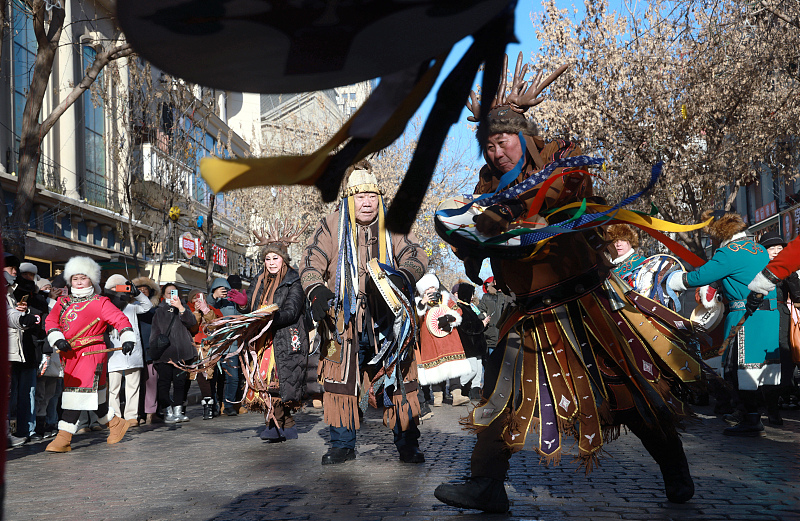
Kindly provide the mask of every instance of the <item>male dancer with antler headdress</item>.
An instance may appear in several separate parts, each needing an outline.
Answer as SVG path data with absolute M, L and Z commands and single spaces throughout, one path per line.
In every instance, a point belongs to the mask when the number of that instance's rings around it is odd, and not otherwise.
M 425 462 L 418 445 L 419 431 L 417 427 L 419 411 L 417 395 L 416 364 L 413 358 L 413 311 L 412 287 L 425 274 L 427 257 L 413 234 L 403 235 L 391 233 L 385 228 L 383 194 L 368 162 L 362 161 L 351 169 L 339 209 L 322 219 L 309 241 L 301 266 L 301 281 L 311 304 L 313 319 L 321 324 L 322 347 L 320 369 L 324 384 L 324 418 L 330 429 L 331 447 L 322 459 L 322 464 L 337 464 L 355 458 L 356 431 L 360 426 L 359 410 L 363 411 L 368 403 L 384 405 L 384 423 L 393 430 L 401 461 L 411 463 Z M 386 302 L 396 300 L 397 307 L 390 307 Z M 376 273 L 375 260 L 379 262 L 380 272 Z
M 500 340 L 487 365 L 482 401 L 467 418 L 478 435 L 471 459 L 471 477 L 463 484 L 441 484 L 434 493 L 439 500 L 458 507 L 503 513 L 509 506 L 503 483 L 512 453 L 523 449 L 528 431 L 538 430 L 536 449 L 547 463 L 560 461 L 563 435 L 575 435 L 580 460 L 588 471 L 596 463 L 604 442 L 616 438 L 623 424 L 636 434 L 661 468 L 668 500 L 681 503 L 690 500 L 695 490 L 675 424 L 687 411 L 674 392 L 675 386 L 698 378 L 699 366 L 682 348 L 682 335 L 676 330 L 684 324 L 683 318 L 634 293 L 610 273 L 613 267 L 603 253 L 609 244 L 596 228 L 545 238 L 528 258 L 492 252 L 491 265 L 498 287 L 517 298 L 499 320 Z M 541 83 L 538 78 L 528 87 L 520 53 L 509 94 L 503 81 L 483 123 L 488 125 L 488 140 L 482 144 L 486 164 L 481 170 L 475 194 L 500 193 L 499 199 L 474 218 L 477 233 L 493 238 L 513 228 L 538 228 L 567 220 L 571 214 L 563 207 L 571 203 L 594 202 L 591 178 L 573 158 L 581 153 L 577 144 L 567 140 L 544 141 L 524 112 L 544 100 L 538 95 L 567 68 L 561 67 Z M 457 250 L 469 276 L 476 281 L 483 256 L 478 248 Z M 474 93 L 469 104 L 477 122 L 482 110 Z M 513 188 L 533 176 L 539 183 L 521 191 Z M 639 310 L 647 303 L 648 316 Z M 560 165 L 574 166 L 566 168 L 547 169 Z

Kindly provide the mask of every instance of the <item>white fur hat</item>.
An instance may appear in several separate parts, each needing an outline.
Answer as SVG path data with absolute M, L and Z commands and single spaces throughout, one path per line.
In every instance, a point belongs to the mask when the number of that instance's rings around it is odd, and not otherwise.
M 433 287 L 439 290 L 440 283 L 436 275 L 429 272 L 422 277 L 416 284 L 417 293 L 421 294 L 429 288 Z
M 127 279 L 123 275 L 117 274 L 112 274 L 107 280 L 105 284 L 105 289 L 113 289 L 117 285 L 126 285 Z
M 63 274 L 66 284 L 71 287 L 71 277 L 77 274 L 82 274 L 87 276 L 95 286 L 99 286 L 101 275 L 101 268 L 94 260 L 88 257 L 80 256 L 76 257 L 73 257 L 66 263 Z

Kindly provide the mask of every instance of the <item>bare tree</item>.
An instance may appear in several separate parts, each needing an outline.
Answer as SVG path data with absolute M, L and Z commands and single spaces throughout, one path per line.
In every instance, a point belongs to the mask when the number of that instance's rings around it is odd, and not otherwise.
M 65 17 L 64 9 L 56 7 L 47 10 L 45 0 L 30 0 L 29 5 L 33 21 L 33 28 L 38 46 L 26 102 L 23 112 L 18 172 L 19 178 L 13 211 L 6 228 L 4 239 L 7 249 L 21 258 L 25 255 L 25 238 L 27 234 L 29 218 L 35 194 L 36 174 L 41 157 L 41 143 L 60 116 L 90 87 L 105 66 L 111 61 L 131 55 L 134 51 L 125 41 L 116 41 L 108 44 L 96 54 L 93 64 L 86 70 L 82 79 L 50 113 L 39 122 L 44 98 L 61 36 Z
M 661 0 L 646 3 L 643 12 L 628 4 L 628 15 L 608 11 L 608 0 L 587 3 L 585 15 L 576 18 L 550 0 L 543 2 L 544 10 L 532 18 L 542 45 L 534 61 L 551 69 L 566 63 L 571 67 L 550 89 L 550 100 L 537 109 L 536 117 L 547 134 L 575 138 L 587 152 L 605 156 L 607 168 L 598 187 L 614 202 L 646 185 L 652 164 L 662 160 L 665 166 L 658 187 L 639 202 L 643 210 L 655 204 L 664 218 L 678 222 L 698 222 L 705 208 L 731 208 L 739 188 L 757 180 L 765 164 L 797 164 L 790 145 L 800 129 L 800 92 L 796 74 L 800 32 L 753 12 L 751 5 L 729 0 L 703 4 L 689 1 L 677 4 Z M 678 236 L 694 252 L 704 257 L 699 233 Z

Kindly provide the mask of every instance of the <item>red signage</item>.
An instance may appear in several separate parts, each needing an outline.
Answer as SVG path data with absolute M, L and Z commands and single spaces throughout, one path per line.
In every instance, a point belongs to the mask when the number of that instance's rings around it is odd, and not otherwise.
M 784 240 L 790 240 L 793 236 L 793 213 L 788 212 L 783 215 L 783 234 Z
M 190 259 L 196 254 L 197 248 L 197 241 L 190 233 L 186 232 L 180 236 L 180 247 L 186 257 Z
M 755 219 L 754 219 L 756 223 L 767 219 L 771 217 L 777 213 L 777 202 L 773 200 L 773 201 L 759 208 L 755 212 Z
M 228 259 L 227 258 L 227 249 L 220 247 L 216 245 L 212 245 L 212 254 L 213 262 L 218 265 L 223 266 L 227 266 Z M 206 258 L 205 248 L 204 248 L 200 239 L 197 239 L 198 248 L 197 252 L 197 256 L 201 259 L 205 260 Z

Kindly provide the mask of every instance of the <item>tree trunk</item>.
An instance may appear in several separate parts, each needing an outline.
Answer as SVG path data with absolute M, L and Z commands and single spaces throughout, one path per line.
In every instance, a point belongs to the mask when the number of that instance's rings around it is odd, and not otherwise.
M 209 206 L 209 211 L 207 215 L 205 244 L 206 254 L 206 275 L 207 287 L 211 287 L 214 263 L 213 258 L 213 246 L 212 242 L 213 238 L 213 219 L 216 197 L 213 193 L 211 199 Z
M 38 121 L 57 49 L 64 20 L 64 10 L 52 8 L 49 26 L 45 32 L 45 16 L 47 12 L 42 1 L 38 0 L 33 3 L 33 26 L 38 46 L 30 87 L 23 113 L 21 136 L 17 191 L 13 210 L 8 227 L 8 241 L 11 252 L 21 259 L 25 256 L 25 241 L 35 192 L 36 176 L 41 154 L 41 126 Z

